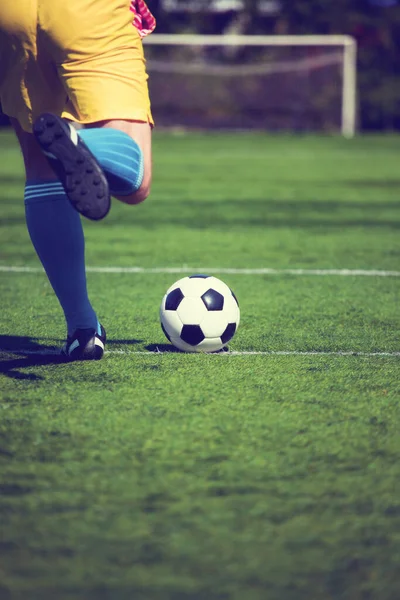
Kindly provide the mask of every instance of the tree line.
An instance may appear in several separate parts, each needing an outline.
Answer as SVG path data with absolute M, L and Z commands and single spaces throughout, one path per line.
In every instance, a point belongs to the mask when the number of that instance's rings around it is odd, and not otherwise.
M 161 33 L 221 33 L 234 31 L 245 34 L 345 34 L 352 35 L 358 42 L 358 111 L 360 128 L 365 130 L 400 129 L 400 6 L 398 0 L 280 0 L 274 3 L 277 8 L 270 13 L 260 12 L 260 0 L 243 0 L 243 9 L 239 11 L 227 11 L 223 13 L 215 13 L 211 12 L 212 0 L 198 0 L 199 11 L 167 12 L 163 0 L 153 0 L 149 5 L 157 17 L 157 31 Z M 188 0 L 178 0 L 177 5 L 188 6 Z

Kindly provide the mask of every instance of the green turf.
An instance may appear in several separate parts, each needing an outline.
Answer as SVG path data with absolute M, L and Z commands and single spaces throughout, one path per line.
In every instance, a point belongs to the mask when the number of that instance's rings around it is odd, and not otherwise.
M 0 272 L 2 310 L 0 314 L 0 600 L 398 600 L 400 587 L 400 432 L 399 305 L 400 276 L 221 275 L 239 297 L 243 320 L 230 348 L 235 351 L 320 352 L 316 355 L 193 355 L 151 352 L 168 347 L 158 324 L 158 308 L 164 292 L 180 274 L 88 273 L 90 296 L 110 336 L 106 358 L 95 364 L 60 364 L 43 352 L 61 344 L 65 333 L 60 310 L 43 273 Z M 187 273 L 196 268 L 356 269 L 400 271 L 399 137 L 362 136 L 351 141 L 333 137 L 300 137 L 236 134 L 175 136 L 157 132 L 154 137 L 154 183 L 152 197 L 138 208 L 114 204 L 108 218 L 102 223 L 85 223 L 88 266 L 187 267 Z M 10 132 L 0 133 L 1 265 L 39 267 L 24 224 L 22 163 Z M 322 354 L 343 351 L 359 355 Z

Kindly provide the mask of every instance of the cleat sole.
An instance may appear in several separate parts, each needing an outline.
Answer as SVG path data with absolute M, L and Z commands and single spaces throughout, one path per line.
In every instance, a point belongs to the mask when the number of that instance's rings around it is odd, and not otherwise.
M 108 183 L 104 174 L 96 160 L 81 139 L 76 145 L 69 135 L 68 126 L 59 118 L 46 112 L 36 120 L 33 127 L 33 134 L 46 156 L 51 166 L 58 176 L 63 185 L 69 200 L 75 209 L 84 216 L 92 220 L 99 220 L 104 218 L 110 210 L 111 202 Z

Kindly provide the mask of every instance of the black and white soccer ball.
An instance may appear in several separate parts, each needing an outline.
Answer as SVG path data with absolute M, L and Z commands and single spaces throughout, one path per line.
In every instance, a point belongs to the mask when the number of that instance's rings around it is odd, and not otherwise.
M 170 287 L 163 298 L 160 309 L 160 318 L 162 330 L 170 342 L 179 349 L 188 352 L 216 352 L 222 349 L 232 338 L 236 332 L 240 321 L 240 312 L 238 302 L 232 290 L 223 282 L 216 277 L 204 275 L 192 275 L 179 280 Z

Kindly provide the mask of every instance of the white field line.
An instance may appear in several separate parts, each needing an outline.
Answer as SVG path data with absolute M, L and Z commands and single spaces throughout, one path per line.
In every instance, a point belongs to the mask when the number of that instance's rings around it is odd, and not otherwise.
M 362 356 L 366 357 L 383 356 L 400 356 L 400 352 L 368 352 L 346 351 L 229 351 L 225 352 L 208 354 L 211 356 Z M 182 355 L 183 353 L 172 351 L 161 351 L 157 350 L 144 352 L 145 351 L 129 351 L 120 349 L 122 350 L 114 350 L 106 351 L 106 353 L 113 354 L 118 354 L 122 355 L 127 354 L 136 355 L 134 354 L 145 355 L 174 354 L 178 354 Z M 205 354 L 203 353 L 188 353 L 191 354 Z
M 208 356 L 222 357 L 237 356 L 334 356 L 344 357 L 348 356 L 359 357 L 400 357 L 400 352 L 373 352 L 351 351 L 229 351 L 218 353 L 208 354 Z M 139 351 L 119 349 L 113 350 L 106 350 L 104 354 L 119 355 L 128 355 L 132 356 L 139 355 L 143 356 L 178 355 L 182 356 L 185 353 L 175 352 L 171 346 L 171 351 L 162 351 L 158 350 L 152 351 Z M 41 356 L 45 355 L 52 356 L 59 355 L 61 350 L 57 349 L 52 350 L 48 349 L 42 351 L 30 350 L 16 350 L 0 348 L 0 352 L 6 352 L 12 354 L 26 356 L 34 355 Z M 187 353 L 190 355 L 203 354 L 205 353 Z
M 383 277 L 400 277 L 400 271 L 351 269 L 286 269 L 264 268 L 224 268 L 190 267 L 186 266 L 180 267 L 155 267 L 151 268 L 141 267 L 89 267 L 86 268 L 87 272 L 117 274 L 121 273 L 132 274 L 192 274 L 196 273 L 213 274 L 254 275 L 282 275 L 305 276 L 360 276 Z M 0 265 L 0 272 L 31 273 L 44 273 L 43 269 L 39 267 Z

